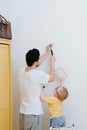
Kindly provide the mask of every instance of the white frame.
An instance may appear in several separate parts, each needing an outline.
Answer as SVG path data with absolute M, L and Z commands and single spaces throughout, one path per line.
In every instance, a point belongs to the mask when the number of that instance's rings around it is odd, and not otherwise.
M 63 67 L 61 66 L 59 67 L 55 70 L 55 71 L 59 79 L 63 78 L 66 79 L 68 75 L 67 74 Z M 62 72 L 62 76 L 61 77 L 60 70 Z

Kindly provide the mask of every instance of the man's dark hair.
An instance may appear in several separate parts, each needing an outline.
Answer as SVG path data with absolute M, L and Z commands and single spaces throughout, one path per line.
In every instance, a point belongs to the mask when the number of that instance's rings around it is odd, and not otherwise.
M 34 62 L 39 60 L 40 53 L 38 49 L 32 48 L 34 49 L 29 50 L 26 54 L 26 62 L 28 66 L 32 66 Z

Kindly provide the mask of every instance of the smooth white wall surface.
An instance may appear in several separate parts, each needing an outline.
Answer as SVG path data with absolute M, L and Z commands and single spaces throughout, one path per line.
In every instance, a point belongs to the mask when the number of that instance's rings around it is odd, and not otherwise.
M 39 49 L 40 49 L 41 54 L 43 53 L 46 45 L 51 42 L 54 43 L 53 49 L 55 53 L 56 57 L 56 67 L 63 66 L 66 71 L 68 75 L 68 77 L 65 82 L 65 84 L 67 87 L 69 91 L 69 98 L 65 101 L 64 105 L 64 109 L 66 120 L 66 122 L 68 126 L 72 124 L 73 122 L 75 125 L 75 130 L 86 130 L 87 128 L 86 122 L 87 118 L 86 114 L 87 106 L 87 100 L 86 102 L 87 96 L 86 92 L 87 90 L 87 58 L 86 59 L 87 51 L 87 1 L 85 0 L 27 0 L 29 1 L 21 0 L 1 0 L 0 3 L 0 9 L 2 14 L 3 14 L 10 19 L 12 23 L 13 35 L 12 53 L 13 69 L 13 82 L 14 116 L 14 130 L 19 130 L 18 121 L 19 100 L 17 84 L 17 75 L 19 68 L 23 65 L 25 65 L 25 55 L 28 49 L 34 48 L 35 47 Z M 45 105 L 43 105 L 44 110 L 43 125 L 44 126 L 43 130 L 48 130 L 49 117 L 48 116 L 48 107 Z M 41 67 L 41 69 L 47 71 L 49 70 L 48 65 L 48 61 L 47 59 Z M 48 85 L 48 88 L 51 87 L 53 88 L 55 85 L 55 83 Z M 47 93 L 50 91 L 46 88 L 44 91 Z

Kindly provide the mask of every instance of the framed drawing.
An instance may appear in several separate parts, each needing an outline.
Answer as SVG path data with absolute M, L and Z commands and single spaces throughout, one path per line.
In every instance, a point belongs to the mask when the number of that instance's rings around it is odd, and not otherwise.
M 67 74 L 62 66 L 60 68 L 59 66 L 56 70 L 56 73 L 59 79 L 63 78 L 66 79 L 67 78 Z

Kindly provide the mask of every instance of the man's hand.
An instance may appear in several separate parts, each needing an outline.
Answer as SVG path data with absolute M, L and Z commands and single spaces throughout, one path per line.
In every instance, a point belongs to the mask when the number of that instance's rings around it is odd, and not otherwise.
M 49 44 L 46 48 L 46 53 L 50 53 L 52 49 L 53 44 Z

